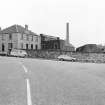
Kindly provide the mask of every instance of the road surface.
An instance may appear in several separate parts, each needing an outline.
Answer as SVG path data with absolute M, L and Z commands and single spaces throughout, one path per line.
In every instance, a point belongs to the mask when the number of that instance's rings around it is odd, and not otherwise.
M 44 60 L 34 59 L 6 57 L 0 57 L 0 105 L 27 105 L 31 103 L 33 105 L 105 105 L 105 64 L 97 64 L 87 63 L 67 62 L 58 61 Z M 27 72 L 28 73 L 25 72 L 24 67 L 26 68 Z M 32 103 L 30 101 L 28 104 L 29 97 Z M 27 86 L 29 88 L 27 91 Z M 27 80 L 28 77 L 28 82 Z

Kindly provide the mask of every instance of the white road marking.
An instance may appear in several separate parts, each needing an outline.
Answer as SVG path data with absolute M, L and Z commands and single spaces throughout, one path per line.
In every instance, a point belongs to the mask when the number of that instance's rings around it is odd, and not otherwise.
M 26 79 L 27 87 L 27 105 L 32 105 L 31 94 L 30 86 L 30 82 L 29 79 Z
M 22 64 L 23 70 L 24 68 L 25 73 L 28 73 L 28 69 Z
M 27 105 L 32 105 L 31 93 L 30 82 L 28 77 L 24 80 L 26 81 L 27 89 Z M 24 71 L 26 74 L 27 76 L 28 70 L 21 62 L 22 68 L 23 66 Z

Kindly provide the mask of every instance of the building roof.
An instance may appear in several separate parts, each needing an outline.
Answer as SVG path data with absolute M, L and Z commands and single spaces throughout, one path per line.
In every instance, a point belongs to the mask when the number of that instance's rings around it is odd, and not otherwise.
M 40 35 L 40 36 L 44 36 L 47 40 L 56 40 L 61 38 L 58 37 L 49 35 L 41 34 Z
M 24 33 L 34 35 L 38 36 L 37 35 L 37 34 L 29 30 L 27 30 L 23 27 L 20 25 L 13 25 L 0 31 L 0 34 L 5 34 L 18 33 Z

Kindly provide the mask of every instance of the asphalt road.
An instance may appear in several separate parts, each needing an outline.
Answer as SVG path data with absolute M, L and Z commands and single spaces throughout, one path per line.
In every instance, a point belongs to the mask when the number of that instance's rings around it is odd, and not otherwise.
M 27 105 L 27 86 L 25 80 L 27 77 L 30 81 L 30 89 L 31 93 L 32 105 L 105 105 L 105 64 L 96 64 L 88 63 L 66 62 L 58 61 L 44 60 L 21 58 L 4 57 L 0 57 L 0 105 Z M 28 71 L 27 76 L 24 71 L 23 65 Z

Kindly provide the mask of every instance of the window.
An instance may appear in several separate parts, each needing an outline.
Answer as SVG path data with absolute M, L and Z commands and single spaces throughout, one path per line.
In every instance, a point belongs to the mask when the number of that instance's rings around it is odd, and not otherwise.
M 33 44 L 31 44 L 31 49 L 33 49 Z
M 32 36 L 32 42 L 33 40 L 33 34 Z
M 36 42 L 38 42 L 38 37 L 36 37 Z
M 42 45 L 42 49 L 44 49 L 44 45 Z
M 23 40 L 24 35 L 22 33 L 21 36 L 21 40 Z
M 6 35 L 2 34 L 2 40 L 5 40 L 5 36 Z
M 38 49 L 38 45 L 35 45 L 35 49 L 37 50 Z
M 12 49 L 13 45 L 12 43 L 8 43 L 8 49 Z
M 39 37 L 35 36 L 35 42 L 38 42 L 38 38 Z
M 29 39 L 29 35 L 26 35 L 27 39 L 28 42 Z
M 23 49 L 23 43 L 21 43 L 21 49 Z
M 12 34 L 9 34 L 9 40 L 12 40 Z

